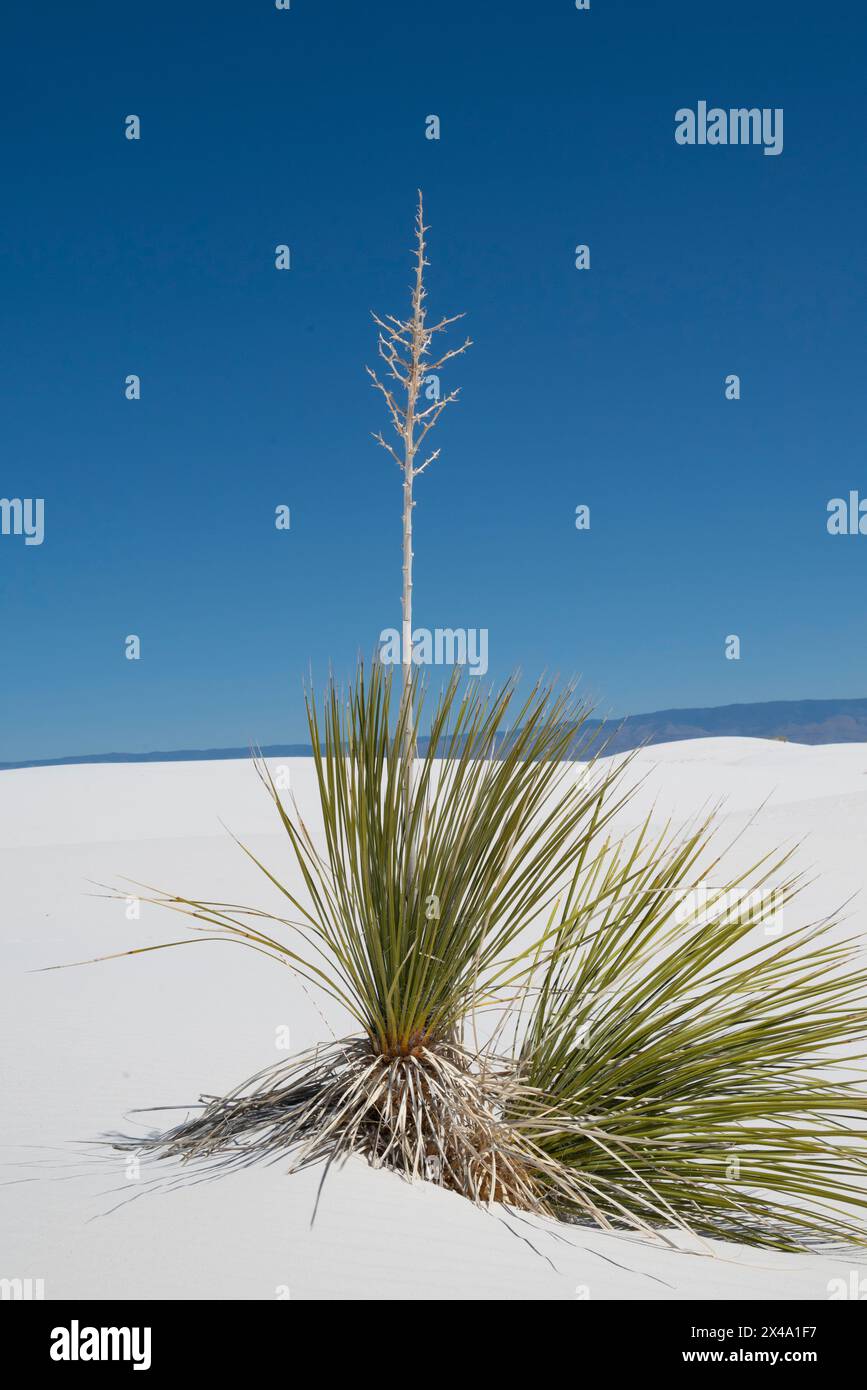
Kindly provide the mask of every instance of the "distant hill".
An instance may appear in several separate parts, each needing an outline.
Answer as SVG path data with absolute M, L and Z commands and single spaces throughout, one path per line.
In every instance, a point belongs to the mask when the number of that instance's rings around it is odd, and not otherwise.
M 0 771 L 26 768 L 89 764 L 168 762 L 244 759 L 252 756 L 249 746 L 237 748 L 188 749 L 139 753 L 114 753 L 75 755 L 43 760 L 33 760 L 17 762 L 0 762 Z M 309 744 L 287 744 L 262 746 L 261 753 L 267 757 L 293 757 L 310 756 L 312 749 Z
M 607 721 L 609 753 L 626 751 L 644 743 L 661 743 L 695 738 L 728 736 L 786 740 L 811 745 L 834 743 L 867 742 L 867 698 L 858 699 L 781 701 L 688 709 L 670 709 Z M 105 753 L 16 762 L 0 762 L 0 770 L 76 764 L 127 763 L 234 759 L 250 757 L 250 748 L 235 748 L 158 751 L 143 753 Z M 310 756 L 310 744 L 275 744 L 261 747 L 266 757 Z M 588 732 L 600 722 L 593 720 L 583 727 Z
M 625 751 L 646 742 L 659 743 L 706 737 L 730 736 L 788 740 L 792 742 L 814 745 L 832 743 L 867 742 L 867 698 L 855 699 L 783 701 L 728 705 L 719 707 L 665 710 L 627 717 L 609 745 L 611 752 Z

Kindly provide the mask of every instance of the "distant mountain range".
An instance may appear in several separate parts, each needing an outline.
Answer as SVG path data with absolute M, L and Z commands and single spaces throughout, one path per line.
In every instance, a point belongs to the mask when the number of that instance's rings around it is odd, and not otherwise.
M 836 743 L 867 743 L 867 698 L 854 699 L 781 701 L 687 709 L 672 709 L 631 716 L 624 721 L 609 745 L 610 752 L 626 751 L 643 743 L 661 743 L 696 738 L 729 736 L 784 740 L 809 745 Z
M 694 738 L 731 736 L 786 740 L 810 745 L 867 741 L 867 698 L 855 699 L 783 701 L 688 709 L 671 709 L 606 721 L 609 735 L 607 752 L 623 752 L 645 743 L 662 743 Z M 0 770 L 78 764 L 164 762 L 248 758 L 251 750 L 242 748 L 190 749 L 141 753 L 105 753 L 16 762 L 0 762 Z M 261 752 L 268 757 L 310 756 L 310 744 L 276 744 L 263 746 Z M 599 726 L 600 720 L 586 723 L 583 732 Z

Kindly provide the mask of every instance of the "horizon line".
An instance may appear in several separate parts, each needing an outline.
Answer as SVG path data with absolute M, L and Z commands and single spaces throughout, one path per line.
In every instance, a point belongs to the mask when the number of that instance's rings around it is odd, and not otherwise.
M 312 756 L 312 743 L 291 743 L 252 744 L 245 747 L 208 747 L 204 748 L 158 749 L 142 752 L 114 752 L 65 755 L 44 759 L 0 760 L 0 771 L 23 770 L 30 768 L 102 763 L 133 763 L 167 761 L 196 761 L 246 759 L 259 753 L 267 757 L 283 756 L 288 757 Z M 590 714 L 586 721 L 588 726 L 616 725 L 621 732 L 632 722 L 656 720 L 672 716 L 719 714 L 736 711 L 758 711 L 784 707 L 862 705 L 867 721 L 867 696 L 853 697 L 811 698 L 732 703 L 712 706 L 678 706 L 620 716 L 601 717 Z M 777 740 L 787 735 L 728 732 L 723 734 L 697 732 L 691 735 L 681 735 L 667 741 L 683 741 L 689 737 L 753 737 Z M 825 743 L 845 743 L 847 739 L 825 739 Z M 792 742 L 810 742 L 793 737 Z M 620 748 L 611 751 L 627 751 Z

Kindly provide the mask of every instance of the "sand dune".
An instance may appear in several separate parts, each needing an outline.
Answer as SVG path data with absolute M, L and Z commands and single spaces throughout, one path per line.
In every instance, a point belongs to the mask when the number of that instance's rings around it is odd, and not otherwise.
M 117 883 L 124 876 L 166 889 L 229 901 L 267 903 L 262 878 L 231 842 L 220 819 L 280 873 L 290 862 L 271 807 L 247 761 L 211 762 L 56 767 L 0 773 L 0 871 L 4 888 L 0 938 L 4 1125 L 0 1198 L 0 1278 L 42 1278 L 46 1297 L 559 1299 L 754 1298 L 826 1299 L 832 1278 L 848 1279 L 855 1260 L 775 1255 L 716 1244 L 701 1255 L 671 1252 L 626 1236 L 610 1236 L 477 1211 L 456 1196 L 354 1163 L 329 1176 L 314 1228 L 310 1220 L 319 1174 L 286 1177 L 278 1166 L 152 1196 L 124 1172 L 124 1158 L 73 1146 L 121 1125 L 125 1114 L 141 1106 L 195 1102 L 201 1091 L 221 1091 L 279 1057 L 278 1030 L 289 1027 L 293 1050 L 344 1029 L 346 1021 L 308 996 L 288 972 L 234 946 L 204 944 L 66 971 L 38 974 L 39 967 L 182 936 L 182 922 L 147 906 L 131 921 L 124 903 L 98 897 L 90 881 Z M 639 753 L 634 769 L 646 778 L 625 816 L 628 824 L 653 805 L 656 818 L 682 821 L 724 797 L 724 829 L 743 832 L 731 853 L 735 863 L 782 842 L 802 841 L 798 862 L 818 875 L 805 894 L 804 912 L 821 915 L 863 890 L 867 873 L 867 744 L 810 746 L 727 738 L 678 742 Z M 316 804 L 310 760 L 285 762 L 302 811 Z M 850 906 L 847 927 L 867 931 L 867 895 Z

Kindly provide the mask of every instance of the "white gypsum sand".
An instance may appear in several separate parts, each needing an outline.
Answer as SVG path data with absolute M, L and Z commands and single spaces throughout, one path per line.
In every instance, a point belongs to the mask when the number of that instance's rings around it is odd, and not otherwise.
M 279 875 L 292 872 L 291 856 L 272 807 L 248 761 L 57 767 L 0 773 L 0 843 L 5 904 L 0 925 L 3 1145 L 0 1196 L 0 1278 L 42 1278 L 47 1298 L 390 1298 L 757 1298 L 827 1299 L 832 1279 L 848 1281 L 860 1258 L 783 1255 L 713 1242 L 714 1258 L 676 1253 L 636 1239 L 480 1211 L 453 1194 L 353 1162 L 329 1175 L 315 1224 L 309 1227 L 320 1172 L 286 1176 L 283 1163 L 201 1183 L 193 1170 L 177 1190 L 151 1193 L 125 1170 L 128 1157 L 87 1143 L 112 1130 L 168 1126 L 185 1112 L 130 1116 L 137 1107 L 192 1104 L 202 1092 L 221 1093 L 268 1064 L 295 1051 L 350 1030 L 334 1006 L 313 998 L 287 970 L 229 943 L 205 943 L 62 971 L 35 973 L 40 967 L 187 936 L 183 919 L 158 909 L 94 897 L 88 880 L 117 885 L 123 875 L 168 891 L 252 905 L 275 906 L 264 878 L 232 843 L 220 819 Z M 680 822 L 723 797 L 722 838 L 746 827 L 731 853 L 733 869 L 780 844 L 803 841 L 798 863 L 817 875 L 796 907 L 800 916 L 819 917 L 862 891 L 867 873 L 867 745 L 805 746 L 729 738 L 679 742 L 639 753 L 635 771 L 650 774 L 623 817 L 630 825 L 653 804 L 656 818 Z M 272 760 L 288 769 L 301 810 L 316 825 L 315 781 L 310 759 Z M 867 898 L 857 898 L 841 931 L 867 930 Z

